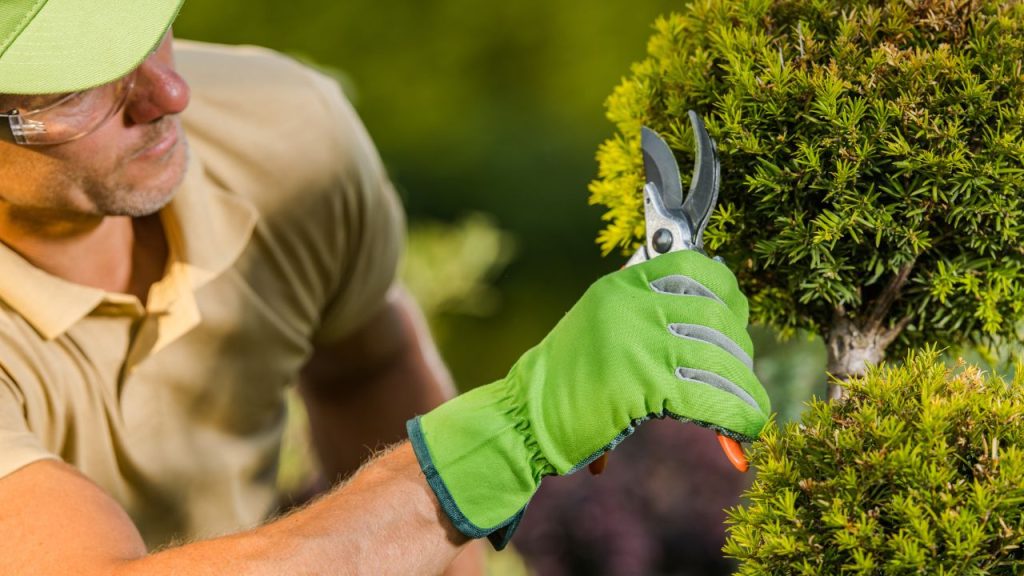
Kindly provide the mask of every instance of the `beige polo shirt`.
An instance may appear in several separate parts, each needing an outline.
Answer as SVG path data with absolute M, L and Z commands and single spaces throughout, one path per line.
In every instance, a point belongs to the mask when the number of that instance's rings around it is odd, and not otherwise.
M 151 548 L 182 538 L 201 538 L 235 531 L 261 523 L 275 504 L 274 477 L 285 412 L 282 394 L 318 344 L 334 341 L 364 323 L 383 304 L 403 241 L 403 216 L 370 138 L 334 82 L 269 50 L 177 42 L 177 67 L 192 87 L 192 101 L 183 118 L 192 153 L 186 179 L 161 216 L 171 248 L 165 277 L 153 286 L 145 308 L 136 298 L 69 283 L 36 268 L 0 243 L 0 477 L 38 459 L 57 457 L 77 467 L 125 507 Z

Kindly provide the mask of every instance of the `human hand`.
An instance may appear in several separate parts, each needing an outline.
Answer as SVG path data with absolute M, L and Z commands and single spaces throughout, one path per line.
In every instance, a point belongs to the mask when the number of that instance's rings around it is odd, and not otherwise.
M 543 476 L 573 473 L 614 447 L 648 419 L 666 417 L 697 423 L 741 440 L 755 439 L 767 420 L 770 407 L 767 394 L 752 371 L 753 346 L 746 331 L 748 306 L 728 268 L 694 251 L 678 251 L 599 278 L 541 343 L 523 355 L 503 380 L 472 390 L 409 422 L 410 437 L 425 475 L 446 512 L 460 531 L 471 537 L 489 536 L 498 548 L 506 543 Z

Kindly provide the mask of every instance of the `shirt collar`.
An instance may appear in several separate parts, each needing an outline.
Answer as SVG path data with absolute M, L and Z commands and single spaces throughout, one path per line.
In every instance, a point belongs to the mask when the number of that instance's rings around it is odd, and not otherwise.
M 258 217 L 256 208 L 246 199 L 225 189 L 209 172 L 193 150 L 190 156 L 189 167 L 181 189 L 161 215 L 172 252 L 177 251 L 177 261 L 184 263 L 188 268 L 192 289 L 196 290 L 229 268 L 238 258 L 248 243 Z
M 256 209 L 245 199 L 224 189 L 210 175 L 196 154 L 192 152 L 184 180 L 171 202 L 160 213 L 170 248 L 170 266 L 183 265 L 187 271 L 190 285 L 193 292 L 223 272 L 235 262 L 248 242 L 257 219 Z M 47 340 L 58 337 L 104 302 L 124 303 L 127 296 L 73 283 L 39 269 L 4 244 L 0 243 L 0 298 Z

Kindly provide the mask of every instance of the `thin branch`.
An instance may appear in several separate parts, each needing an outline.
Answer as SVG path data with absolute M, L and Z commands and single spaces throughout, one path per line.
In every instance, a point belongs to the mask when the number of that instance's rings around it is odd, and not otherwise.
M 906 327 L 912 318 L 912 315 L 906 315 L 899 320 L 891 329 L 886 330 L 881 339 L 880 342 L 883 348 L 887 348 L 899 335 Z
M 917 258 L 902 266 L 872 304 L 864 326 L 867 331 L 877 331 L 882 325 L 893 304 L 899 297 L 903 287 L 908 280 Z

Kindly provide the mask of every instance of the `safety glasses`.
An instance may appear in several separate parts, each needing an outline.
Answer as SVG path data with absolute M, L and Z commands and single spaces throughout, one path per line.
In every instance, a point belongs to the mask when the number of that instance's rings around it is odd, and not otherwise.
M 128 96 L 135 84 L 136 70 L 117 80 L 94 88 L 74 93 L 52 95 L 16 95 L 0 96 L 0 110 L 7 111 L 0 114 L 0 140 L 28 146 L 43 146 L 67 143 L 90 134 L 123 109 Z

